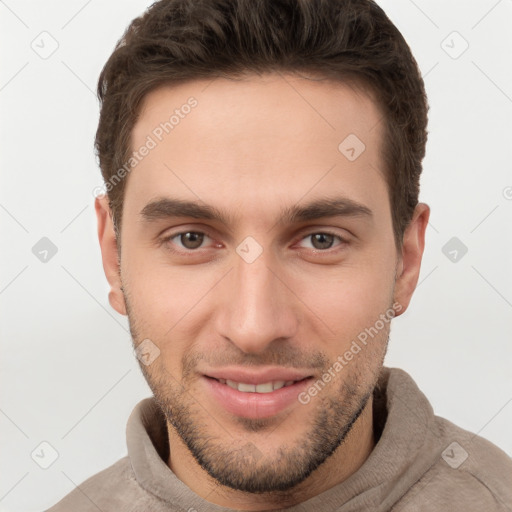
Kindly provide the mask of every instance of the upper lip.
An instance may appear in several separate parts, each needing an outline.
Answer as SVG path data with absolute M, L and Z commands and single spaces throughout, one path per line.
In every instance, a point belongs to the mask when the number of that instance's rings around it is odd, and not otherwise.
M 214 369 L 204 372 L 204 375 L 218 380 L 221 379 L 230 380 L 239 383 L 253 384 L 255 385 L 278 381 L 298 381 L 312 376 L 311 373 L 291 368 L 277 367 L 269 367 L 258 369 L 251 369 L 236 367 L 231 367 L 227 368 Z

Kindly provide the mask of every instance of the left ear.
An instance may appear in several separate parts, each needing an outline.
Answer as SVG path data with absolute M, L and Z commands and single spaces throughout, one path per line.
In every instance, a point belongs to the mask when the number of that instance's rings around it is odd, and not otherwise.
M 401 253 L 398 261 L 395 284 L 394 301 L 400 304 L 403 308 L 395 315 L 398 316 L 407 309 L 418 281 L 425 242 L 425 234 L 430 214 L 430 209 L 428 205 L 420 202 L 415 209 L 411 220 L 404 233 Z

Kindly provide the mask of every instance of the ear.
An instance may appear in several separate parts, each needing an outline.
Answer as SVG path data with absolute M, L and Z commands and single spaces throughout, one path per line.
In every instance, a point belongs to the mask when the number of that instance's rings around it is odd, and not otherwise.
M 429 206 L 423 203 L 419 203 L 415 209 L 411 220 L 404 233 L 402 249 L 398 260 L 395 285 L 394 301 L 400 304 L 403 308 L 395 315 L 398 316 L 407 309 L 418 281 L 425 242 L 425 234 L 430 214 L 430 210 Z
M 97 217 L 98 236 L 102 255 L 103 268 L 107 279 L 110 285 L 109 300 L 112 307 L 120 314 L 126 315 L 126 307 L 122 290 L 120 271 L 119 254 L 112 217 L 112 213 L 109 204 L 107 195 L 103 195 L 95 198 L 95 209 Z

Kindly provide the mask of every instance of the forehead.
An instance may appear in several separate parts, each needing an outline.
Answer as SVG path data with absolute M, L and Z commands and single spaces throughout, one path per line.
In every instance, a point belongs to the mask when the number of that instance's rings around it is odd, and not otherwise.
M 258 204 L 270 211 L 275 200 L 295 203 L 307 194 L 323 194 L 335 190 L 362 203 L 387 196 L 381 157 L 382 133 L 382 115 L 375 101 L 363 90 L 352 85 L 324 80 L 302 78 L 292 75 L 270 74 L 239 79 L 218 78 L 162 87 L 146 95 L 132 133 L 132 150 L 137 151 L 144 146 L 152 147 L 130 172 L 125 194 L 126 199 L 130 196 L 141 209 L 148 200 L 167 193 L 188 199 L 214 199 L 207 203 L 230 204 L 239 207 Z
M 335 132 L 340 135 L 349 130 L 368 137 L 368 131 L 374 128 L 382 116 L 369 88 L 353 81 L 341 82 L 318 78 L 309 78 L 292 75 L 270 73 L 260 76 L 250 75 L 239 78 L 217 78 L 209 80 L 198 80 L 175 85 L 162 86 L 147 94 L 142 103 L 137 122 L 132 133 L 132 143 L 136 146 L 141 139 L 161 124 L 170 120 L 174 130 L 191 111 L 195 120 L 194 129 L 199 130 L 202 124 L 207 130 L 212 123 L 222 130 L 207 134 L 209 140 L 217 135 L 225 138 L 228 133 L 238 134 L 256 129 L 261 136 L 271 137 L 282 131 L 283 124 L 288 124 L 286 135 L 291 136 L 295 134 L 314 138 Z M 192 101 L 198 104 L 192 110 L 186 106 Z M 308 125 L 307 135 L 304 130 Z

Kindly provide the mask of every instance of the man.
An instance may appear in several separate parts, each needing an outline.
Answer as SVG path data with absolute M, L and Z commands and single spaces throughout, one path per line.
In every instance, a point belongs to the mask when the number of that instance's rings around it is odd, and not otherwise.
M 406 311 L 419 277 L 429 206 L 418 202 L 419 180 L 426 142 L 427 104 L 421 75 L 404 39 L 378 6 L 369 0 L 160 0 L 130 26 L 101 73 L 98 90 L 102 105 L 96 143 L 107 194 L 96 200 L 99 238 L 112 308 L 127 316 L 140 366 L 155 396 L 138 404 L 127 423 L 128 456 L 89 479 L 50 510 L 122 510 L 175 511 L 270 510 L 406 511 L 449 510 L 503 511 L 512 509 L 511 461 L 507 455 L 487 441 L 435 416 L 426 398 L 404 371 L 383 367 L 392 318 Z

